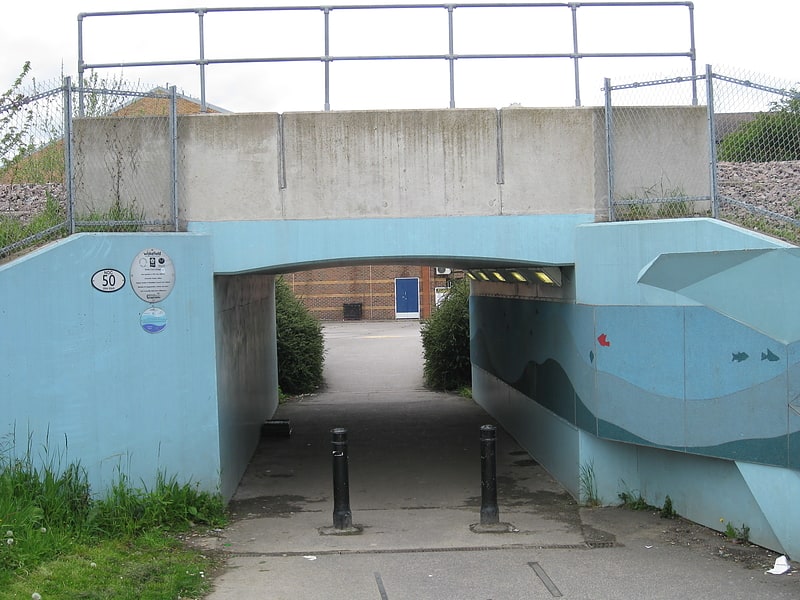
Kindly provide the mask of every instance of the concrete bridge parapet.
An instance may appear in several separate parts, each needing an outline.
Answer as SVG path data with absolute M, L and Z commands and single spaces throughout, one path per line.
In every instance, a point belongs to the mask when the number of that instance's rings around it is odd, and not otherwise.
M 590 214 L 602 222 L 608 211 L 608 171 L 604 108 L 515 108 L 477 109 L 189 115 L 178 118 L 178 182 L 179 218 L 184 225 L 193 222 L 571 214 Z M 689 196 L 708 195 L 706 119 L 703 107 L 661 108 L 636 107 L 636 119 L 626 118 L 625 108 L 614 109 L 622 125 L 615 141 L 615 152 L 626 161 L 626 169 L 616 177 L 618 194 L 633 193 L 666 179 Z M 101 212 L 112 196 L 125 198 L 126 181 L 116 180 L 103 159 L 119 119 L 86 119 L 76 122 L 75 132 L 83 176 L 77 182 L 78 203 Z M 171 183 L 161 161 L 149 156 L 167 142 L 148 135 L 126 137 L 126 152 L 138 158 L 136 177 L 153 181 L 154 193 L 166 194 Z M 662 148 L 658 153 L 642 152 L 646 146 Z M 126 119 L 133 126 L 140 118 Z

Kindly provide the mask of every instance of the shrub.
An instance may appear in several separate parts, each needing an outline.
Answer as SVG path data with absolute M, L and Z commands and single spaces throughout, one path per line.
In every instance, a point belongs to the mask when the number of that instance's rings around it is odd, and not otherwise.
M 719 144 L 717 155 L 719 161 L 742 162 L 759 162 L 800 160 L 800 97 L 795 96 L 773 104 L 769 112 L 759 114 L 754 120 L 741 126 L 738 130 L 726 136 Z
M 442 302 L 429 319 L 423 321 L 421 331 L 424 356 L 424 378 L 426 386 L 433 389 L 452 390 L 471 385 L 469 309 L 469 281 L 464 279 L 454 283 Z
M 276 304 L 278 381 L 281 391 L 287 394 L 299 394 L 311 392 L 319 388 L 323 380 L 324 344 L 321 324 L 294 295 L 283 278 L 278 278 L 275 285 Z

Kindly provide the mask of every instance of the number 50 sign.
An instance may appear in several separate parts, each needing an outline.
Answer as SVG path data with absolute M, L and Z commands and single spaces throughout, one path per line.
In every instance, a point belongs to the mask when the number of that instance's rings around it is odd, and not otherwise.
M 117 270 L 113 269 L 102 269 L 93 274 L 91 281 L 93 287 L 99 291 L 104 292 L 115 292 L 124 287 L 126 280 L 124 274 Z

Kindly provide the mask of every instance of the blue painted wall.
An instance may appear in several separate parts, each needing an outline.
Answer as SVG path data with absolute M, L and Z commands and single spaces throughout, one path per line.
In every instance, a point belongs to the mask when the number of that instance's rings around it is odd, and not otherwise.
M 66 463 L 77 459 L 87 469 L 94 492 L 101 492 L 121 471 L 134 482 L 152 483 L 158 468 L 214 492 L 219 486 L 220 465 L 211 244 L 208 237 L 188 234 L 80 234 L 51 245 L 0 268 L 0 436 L 6 445 L 14 443 L 17 456 L 24 456 L 29 438 L 34 458 L 48 456 Z M 140 251 L 159 247 L 171 257 L 176 271 L 174 289 L 158 306 L 166 312 L 166 328 L 158 334 L 147 333 L 140 325 L 140 314 L 151 306 L 133 293 L 129 280 L 117 293 L 103 293 L 91 287 L 90 278 L 98 269 L 113 268 L 129 276 L 132 261 Z
M 800 523 L 787 518 L 784 509 L 800 492 L 797 467 L 800 462 L 800 413 L 790 405 L 797 398 L 798 342 L 787 343 L 753 328 L 770 295 L 780 299 L 780 306 L 796 306 L 800 296 L 787 303 L 800 270 L 788 277 L 781 255 L 796 251 L 757 235 L 747 243 L 748 233 L 723 224 L 675 221 L 578 227 L 575 290 L 579 302 L 532 299 L 498 292 L 498 287 L 473 284 L 471 336 L 476 398 L 573 491 L 579 487 L 581 465 L 594 464 L 602 497 L 612 503 L 625 488 L 642 492 L 651 503 L 660 505 L 668 493 L 681 514 L 712 527 L 720 528 L 720 519 L 750 526 L 752 539 L 764 545 L 791 553 L 800 551 Z M 778 257 L 772 261 L 762 260 L 759 301 L 748 303 L 749 294 L 741 294 L 736 320 L 667 288 L 644 290 L 638 281 L 641 271 L 663 253 L 705 250 L 716 239 L 722 251 L 728 243 L 737 248 L 761 246 Z M 683 261 L 705 271 L 696 280 L 719 276 L 704 260 Z M 542 436 L 542 430 L 563 432 L 559 443 Z M 791 328 L 798 315 L 784 310 L 783 321 Z M 728 284 L 717 286 L 727 294 L 726 303 L 732 303 Z M 749 280 L 738 277 L 739 285 L 749 285 Z M 520 425 L 519 414 L 529 419 Z
M 216 273 L 238 273 L 269 268 L 272 272 L 283 273 L 302 268 L 325 266 L 344 262 L 421 260 L 425 264 L 458 262 L 469 265 L 481 261 L 512 261 L 539 264 L 570 264 L 574 262 L 576 226 L 593 222 L 595 216 L 587 214 L 569 215 L 535 215 L 488 217 L 457 217 L 331 220 L 193 222 L 188 225 L 189 231 L 211 234 Z
M 217 373 L 217 383 L 221 468 L 221 493 L 227 499 L 233 495 L 259 441 L 261 424 L 273 414 L 278 404 L 274 277 L 260 274 L 219 276 L 214 279 Z

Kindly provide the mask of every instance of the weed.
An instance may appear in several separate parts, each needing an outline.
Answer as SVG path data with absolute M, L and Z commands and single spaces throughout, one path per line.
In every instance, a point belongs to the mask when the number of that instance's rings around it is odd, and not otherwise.
M 86 215 L 76 220 L 77 229 L 81 231 L 104 232 L 135 232 L 142 230 L 142 223 L 145 219 L 144 211 L 135 207 L 135 203 L 128 206 L 122 205 L 119 200 L 115 200 L 108 211 L 102 212 L 93 211 Z
M 672 501 L 669 495 L 666 495 L 664 503 L 660 512 L 661 518 L 668 519 L 673 519 L 678 516 L 675 510 L 674 510 Z
M 658 510 L 648 504 L 641 493 L 641 492 L 628 489 L 626 485 L 626 489 L 618 493 L 618 496 L 621 501 L 623 507 L 633 510 Z
M 579 482 L 580 488 L 580 495 L 587 506 L 597 506 L 601 505 L 601 501 L 599 497 L 596 478 L 593 463 L 589 462 L 580 466 Z
M 628 221 L 645 220 L 653 218 L 651 207 L 647 204 L 624 204 L 616 207 L 615 212 L 615 220 L 620 221 Z
M 472 389 L 470 386 L 462 386 L 458 391 L 458 396 L 459 396 L 466 399 L 471 399 L 473 398 Z
M 724 533 L 725 537 L 731 540 L 743 543 L 749 543 L 750 528 L 743 523 L 741 528 L 736 527 L 728 520 Z

